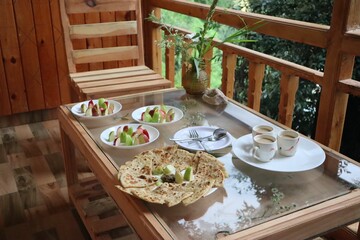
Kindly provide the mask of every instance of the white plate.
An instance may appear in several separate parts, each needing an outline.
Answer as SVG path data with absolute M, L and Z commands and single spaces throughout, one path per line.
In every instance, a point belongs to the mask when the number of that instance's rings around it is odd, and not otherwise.
M 189 135 L 189 130 L 195 130 L 199 133 L 199 137 L 205 137 L 211 135 L 217 127 L 203 126 L 194 126 L 196 127 L 191 127 L 185 128 L 180 130 L 174 134 L 174 138 L 175 138 L 183 139 L 191 137 Z M 217 141 L 203 141 L 204 144 L 211 150 L 218 150 L 226 147 L 230 145 L 232 140 L 231 134 L 227 133 L 227 136 Z M 204 150 L 202 146 L 200 145 L 198 141 L 176 141 L 177 144 L 186 149 L 195 151 L 200 150 Z
M 281 172 L 298 172 L 303 171 L 310 170 L 319 166 L 325 161 L 325 153 L 319 145 L 312 141 L 308 139 L 301 137 L 299 143 L 297 151 L 295 155 L 291 157 L 282 156 L 277 153 L 274 159 L 269 162 L 262 162 L 255 160 L 252 156 L 252 150 L 253 146 L 252 133 L 247 135 L 243 136 L 233 142 L 233 151 L 236 156 L 241 160 L 246 163 L 255 167 L 267 170 Z
M 164 125 L 173 123 L 178 121 L 182 119 L 183 115 L 183 112 L 179 109 L 175 107 L 171 106 L 165 105 L 166 109 L 168 110 L 172 108 L 174 111 L 174 117 L 173 121 L 169 122 L 159 123 L 154 123 L 142 121 L 140 120 L 141 118 L 142 113 L 145 112 L 148 107 L 151 109 L 152 109 L 155 107 L 159 107 L 162 105 L 151 105 L 143 107 L 137 109 L 132 112 L 132 118 L 136 121 L 144 124 L 153 125 Z
M 82 113 L 81 108 L 81 106 L 84 102 L 86 105 L 87 106 L 90 100 L 89 100 L 87 101 L 86 101 L 78 103 L 71 108 L 71 112 L 77 116 L 80 117 L 90 119 L 101 119 L 113 116 L 114 115 L 119 112 L 122 108 L 122 106 L 119 102 L 112 100 L 106 100 L 110 103 L 114 104 L 114 110 L 112 114 L 110 114 L 103 116 L 85 116 L 85 113 Z M 98 100 L 93 100 L 94 104 L 97 104 Z
M 131 149 L 139 147 L 142 147 L 149 144 L 153 142 L 158 138 L 160 133 L 159 132 L 157 129 L 151 126 L 140 124 L 121 124 L 123 125 L 119 125 L 111 127 L 105 130 L 100 134 L 100 138 L 102 142 L 109 146 L 116 148 L 123 149 Z M 107 141 L 109 134 L 111 131 L 115 131 L 116 132 L 119 127 L 121 127 L 125 126 L 126 125 L 133 128 L 135 130 L 138 126 L 142 125 L 142 127 L 148 131 L 149 135 L 149 140 L 151 140 L 147 143 L 135 145 L 128 146 L 126 145 L 114 146 L 112 142 Z

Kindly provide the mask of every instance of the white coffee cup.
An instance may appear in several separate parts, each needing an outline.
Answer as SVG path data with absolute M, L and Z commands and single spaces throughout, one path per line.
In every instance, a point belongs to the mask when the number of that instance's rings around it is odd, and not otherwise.
M 283 155 L 284 156 L 291 156 L 295 155 L 300 138 L 299 133 L 295 131 L 291 130 L 283 130 L 279 132 L 277 138 L 278 150 L 279 154 Z
M 277 147 L 277 141 L 276 137 L 273 136 L 268 134 L 259 134 L 261 135 L 256 135 L 253 140 L 254 140 L 253 149 L 253 156 L 256 160 L 264 162 L 268 162 L 272 160 L 274 157 L 276 153 Z
M 252 134 L 253 138 L 257 135 L 263 134 L 267 134 L 272 135 L 275 137 L 276 136 L 275 131 L 273 127 L 269 125 L 257 125 L 252 128 Z

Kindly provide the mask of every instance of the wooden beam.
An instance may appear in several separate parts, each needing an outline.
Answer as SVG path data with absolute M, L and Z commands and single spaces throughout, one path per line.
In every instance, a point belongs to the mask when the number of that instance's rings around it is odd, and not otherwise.
M 350 94 L 356 96 L 360 96 L 360 82 L 352 79 L 343 79 L 345 80 L 340 80 L 337 85 L 337 89 L 342 92 L 345 93 Z
M 262 92 L 262 85 L 264 77 L 265 68 L 265 64 L 259 64 L 254 62 L 250 62 L 249 65 L 249 71 L 248 76 L 249 80 L 248 97 L 248 107 L 249 107 L 259 112 L 260 110 L 260 104 Z
M 327 44 L 327 37 L 329 26 L 319 24 L 304 22 L 288 19 L 269 16 L 245 12 L 217 7 L 216 13 L 214 15 L 214 19 L 219 23 L 238 28 L 242 28 L 245 22 L 249 27 L 262 20 L 265 24 L 255 30 L 256 31 L 267 35 L 298 42 L 314 46 L 325 48 Z M 166 0 L 148 0 L 149 4 L 155 7 L 161 8 L 198 18 L 205 19 L 208 11 L 209 11 L 209 5 L 201 4 L 183 0 L 174 0 L 170 1 Z

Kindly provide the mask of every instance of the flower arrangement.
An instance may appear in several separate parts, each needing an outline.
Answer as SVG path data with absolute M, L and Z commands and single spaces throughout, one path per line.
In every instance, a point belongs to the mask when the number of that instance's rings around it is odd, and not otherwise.
M 219 41 L 215 41 L 216 34 L 219 24 L 213 20 L 217 4 L 219 0 L 213 0 L 203 24 L 199 31 L 191 34 L 186 34 L 178 31 L 171 26 L 165 24 L 152 13 L 150 15 L 148 19 L 161 25 L 162 29 L 167 32 L 162 40 L 158 43 L 160 47 L 164 47 L 169 48 L 173 47 L 181 54 L 183 63 L 186 68 L 186 72 L 194 71 L 195 75 L 192 78 L 192 83 L 189 85 L 196 85 L 199 81 L 202 82 L 207 76 L 204 70 L 206 64 L 211 61 L 217 58 L 217 56 L 207 59 L 206 54 L 215 47 L 227 42 L 232 43 L 249 42 L 253 42 L 255 41 L 242 38 L 241 37 L 245 36 L 251 29 L 246 25 L 242 28 L 227 36 L 223 39 Z M 200 91 L 201 94 L 206 88 Z M 255 23 L 255 27 L 259 25 Z M 209 34 L 215 32 L 213 35 Z M 183 83 L 184 87 L 187 85 Z

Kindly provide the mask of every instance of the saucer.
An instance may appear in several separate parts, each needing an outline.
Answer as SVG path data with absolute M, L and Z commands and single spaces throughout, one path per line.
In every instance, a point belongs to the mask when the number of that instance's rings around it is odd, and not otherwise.
M 321 147 L 313 141 L 303 137 L 300 137 L 300 139 L 296 154 L 290 157 L 283 156 L 276 153 L 274 159 L 268 162 L 261 162 L 253 158 L 252 154 L 253 142 L 252 138 L 252 134 L 248 134 L 241 137 L 233 142 L 233 151 L 236 156 L 242 161 L 252 166 L 266 170 L 272 171 L 283 172 L 298 172 L 310 170 L 315 168 L 321 165 L 325 160 L 325 153 Z

